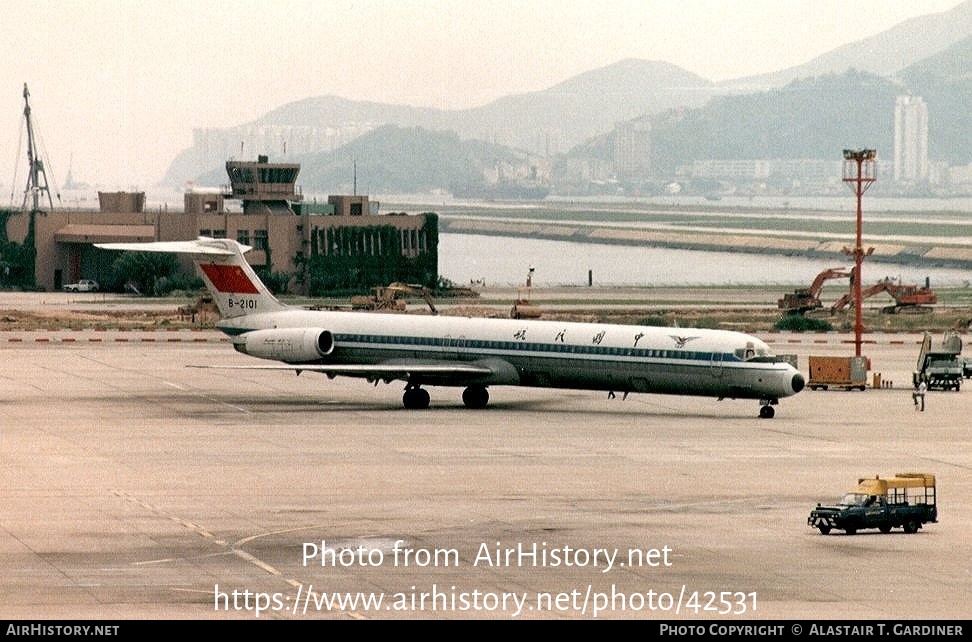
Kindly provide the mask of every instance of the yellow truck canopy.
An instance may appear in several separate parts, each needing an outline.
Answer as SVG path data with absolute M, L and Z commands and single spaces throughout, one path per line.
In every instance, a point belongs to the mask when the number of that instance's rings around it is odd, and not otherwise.
M 935 478 L 934 474 L 918 473 L 898 473 L 892 478 L 881 478 L 877 475 L 873 478 L 858 478 L 858 484 L 851 492 L 856 494 L 875 495 L 887 495 L 889 489 L 921 488 L 935 488 Z

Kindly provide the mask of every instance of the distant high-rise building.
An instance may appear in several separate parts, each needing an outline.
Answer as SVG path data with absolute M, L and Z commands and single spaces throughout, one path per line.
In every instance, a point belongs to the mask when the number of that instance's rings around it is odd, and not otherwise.
M 928 111 L 926 103 L 919 96 L 899 96 L 896 101 L 894 116 L 894 181 L 899 182 L 920 182 L 928 179 Z
M 651 128 L 650 121 L 646 118 L 641 118 L 618 125 L 615 130 L 614 161 L 618 180 L 627 181 L 637 181 L 644 180 L 651 175 Z

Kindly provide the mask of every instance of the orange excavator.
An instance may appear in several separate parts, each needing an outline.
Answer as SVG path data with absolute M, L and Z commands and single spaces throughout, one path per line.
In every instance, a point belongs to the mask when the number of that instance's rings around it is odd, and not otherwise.
M 819 273 L 809 287 L 797 289 L 791 293 L 784 294 L 783 298 L 778 300 L 778 308 L 784 311 L 784 314 L 797 315 L 802 315 L 807 312 L 821 308 L 822 304 L 819 297 L 822 288 L 825 282 L 832 279 L 850 277 L 852 272 L 841 268 L 830 268 Z
M 907 284 L 901 284 L 889 278 L 885 278 L 874 285 L 862 289 L 861 294 L 862 300 L 881 293 L 888 293 L 894 300 L 894 304 L 881 309 L 881 313 L 894 314 L 903 311 L 918 313 L 926 312 L 930 310 L 927 306 L 937 303 L 937 296 L 930 288 Z M 831 307 L 831 314 L 853 305 L 855 296 L 853 290 L 840 298 Z

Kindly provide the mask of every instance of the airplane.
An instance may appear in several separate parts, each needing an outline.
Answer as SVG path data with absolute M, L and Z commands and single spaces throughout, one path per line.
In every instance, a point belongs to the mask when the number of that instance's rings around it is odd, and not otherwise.
M 761 339 L 736 331 L 590 323 L 532 319 L 506 319 L 394 314 L 375 312 L 309 310 L 278 301 L 257 276 L 243 255 L 252 248 L 231 239 L 200 237 L 194 240 L 94 244 L 101 249 L 177 253 L 191 256 L 221 314 L 215 326 L 228 336 L 237 352 L 278 363 L 198 366 L 202 367 L 320 372 L 331 379 L 337 376 L 360 377 L 374 384 L 404 381 L 403 406 L 408 409 L 428 409 L 431 398 L 425 386 L 463 387 L 462 402 L 470 409 L 486 408 L 491 385 L 608 391 L 611 398 L 617 393 L 647 393 L 759 400 L 759 418 L 772 418 L 780 399 L 799 393 L 805 386 L 804 376 L 784 358 L 775 355 Z

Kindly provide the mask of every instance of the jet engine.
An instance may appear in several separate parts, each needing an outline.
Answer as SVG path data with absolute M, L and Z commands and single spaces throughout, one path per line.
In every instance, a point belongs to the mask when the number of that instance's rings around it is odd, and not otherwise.
M 332 332 L 316 328 L 287 328 L 249 331 L 238 338 L 234 344 L 237 351 L 254 357 L 293 363 L 303 363 L 316 361 L 332 353 L 335 347 Z

